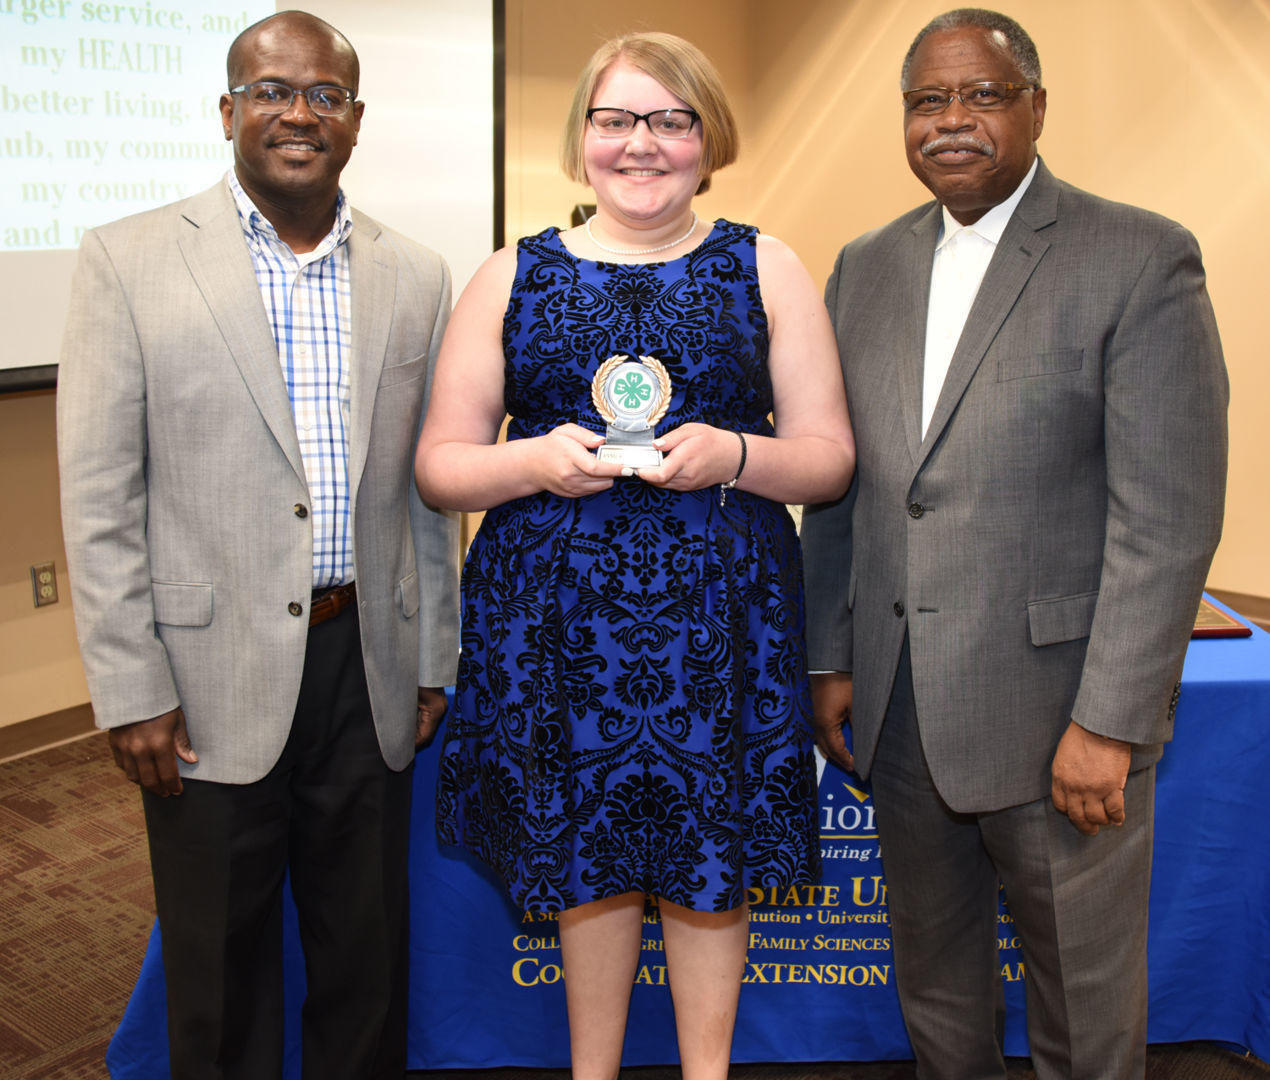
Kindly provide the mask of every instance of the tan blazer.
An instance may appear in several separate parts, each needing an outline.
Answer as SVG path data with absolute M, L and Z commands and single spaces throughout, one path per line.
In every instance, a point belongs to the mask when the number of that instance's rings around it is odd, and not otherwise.
M 922 371 L 932 258 L 941 220 L 938 204 L 927 204 L 842 249 L 828 287 L 858 451 L 857 480 L 839 503 L 809 508 L 803 524 L 811 665 L 854 672 L 853 736 L 856 765 L 867 776 L 906 631 L 923 746 L 941 796 L 958 812 L 988 811 L 1048 796 L 1052 753 L 1070 719 L 1097 733 L 1139 744 L 1136 767 L 1156 759 L 1171 733 L 1175 691 L 1205 575 L 1220 534 L 1225 487 L 1227 379 L 1198 247 L 1186 229 L 1154 214 L 1094 197 L 1055 179 L 1042 162 L 999 242 L 968 317 L 925 438 L 920 433 Z
M 263 777 L 280 755 L 292 722 L 306 647 L 312 567 L 312 519 L 296 509 L 310 502 L 291 409 L 268 321 L 231 193 L 225 181 L 190 199 L 95 229 L 82 241 L 59 372 L 58 433 L 64 534 L 81 651 L 98 725 L 109 729 L 183 706 L 199 763 L 180 767 L 184 776 L 222 782 L 245 783 Z M 449 271 L 438 256 L 355 211 L 349 245 L 353 302 L 349 484 L 363 656 L 381 750 L 390 768 L 403 769 L 413 757 L 416 685 L 445 685 L 453 681 L 457 656 L 457 528 L 455 519 L 424 507 L 413 488 L 413 449 L 450 303 Z

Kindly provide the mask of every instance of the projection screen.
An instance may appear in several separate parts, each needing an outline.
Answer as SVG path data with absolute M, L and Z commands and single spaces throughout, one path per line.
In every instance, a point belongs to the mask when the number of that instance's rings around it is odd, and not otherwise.
M 237 32 L 276 8 L 259 0 L 0 0 L 0 358 L 0 391 L 53 386 L 75 252 L 85 229 L 201 191 L 217 181 L 232 164 L 231 146 L 223 138 L 217 102 L 226 85 L 224 55 Z M 496 142 L 501 136 L 495 111 L 502 1 L 444 0 L 315 0 L 301 5 L 344 31 L 360 53 L 365 113 L 358 145 L 341 183 L 357 207 L 443 254 L 454 273 L 456 294 L 502 234 L 496 220 Z

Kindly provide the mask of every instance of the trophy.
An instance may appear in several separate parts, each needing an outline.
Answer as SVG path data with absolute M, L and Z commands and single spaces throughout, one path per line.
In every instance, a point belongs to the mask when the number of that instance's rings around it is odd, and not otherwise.
M 613 355 L 601 364 L 592 381 L 592 403 L 607 424 L 606 441 L 596 452 L 600 461 L 616 463 L 630 469 L 653 468 L 661 464 L 663 455 L 653 444 L 654 427 L 668 412 L 671 396 L 671 380 L 663 364 L 654 357 L 642 356 L 636 361 L 625 355 Z

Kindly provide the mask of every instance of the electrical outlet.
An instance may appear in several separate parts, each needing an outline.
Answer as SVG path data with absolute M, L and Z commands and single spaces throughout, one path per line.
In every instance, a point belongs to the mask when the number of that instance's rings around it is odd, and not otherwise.
M 54 562 L 49 562 L 32 565 L 30 569 L 34 596 L 34 603 L 37 608 L 56 603 L 58 599 L 57 582 Z

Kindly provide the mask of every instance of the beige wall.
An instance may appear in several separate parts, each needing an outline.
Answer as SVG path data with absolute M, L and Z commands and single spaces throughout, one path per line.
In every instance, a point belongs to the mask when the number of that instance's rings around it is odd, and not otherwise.
M 1202 244 L 1231 377 L 1232 458 L 1225 535 L 1210 576 L 1212 586 L 1270 597 L 1270 559 L 1264 557 L 1270 522 L 1261 434 L 1270 418 L 1270 373 L 1262 328 L 1270 259 L 1270 146 L 1262 119 L 1270 102 L 1270 18 L 1265 4 L 1234 0 L 1017 0 L 999 5 L 1026 26 L 1038 44 L 1050 101 L 1040 150 L 1058 176 L 1105 196 L 1142 205 L 1184 222 Z M 559 175 L 555 162 L 558 135 L 574 77 L 596 43 L 627 29 L 663 29 L 682 34 L 705 48 L 720 69 L 738 114 L 743 142 L 741 162 L 721 174 L 698 211 L 751 221 L 794 246 L 817 281 L 826 278 L 841 243 L 900 214 L 928 196 L 903 161 L 898 90 L 899 63 L 916 29 L 952 3 L 909 0 L 699 0 L 692 5 L 655 1 L 638 6 L 639 22 L 629 18 L 630 5 L 609 0 L 508 0 L 508 237 L 567 222 L 568 209 L 589 194 Z
M 4 523 L 0 531 L 0 726 L 82 704 L 88 700 L 87 686 L 78 659 L 60 525 L 54 422 L 54 396 L 51 391 L 0 397 L 0 503 Z M 60 598 L 59 603 L 35 609 L 29 569 L 32 564 L 55 560 Z

